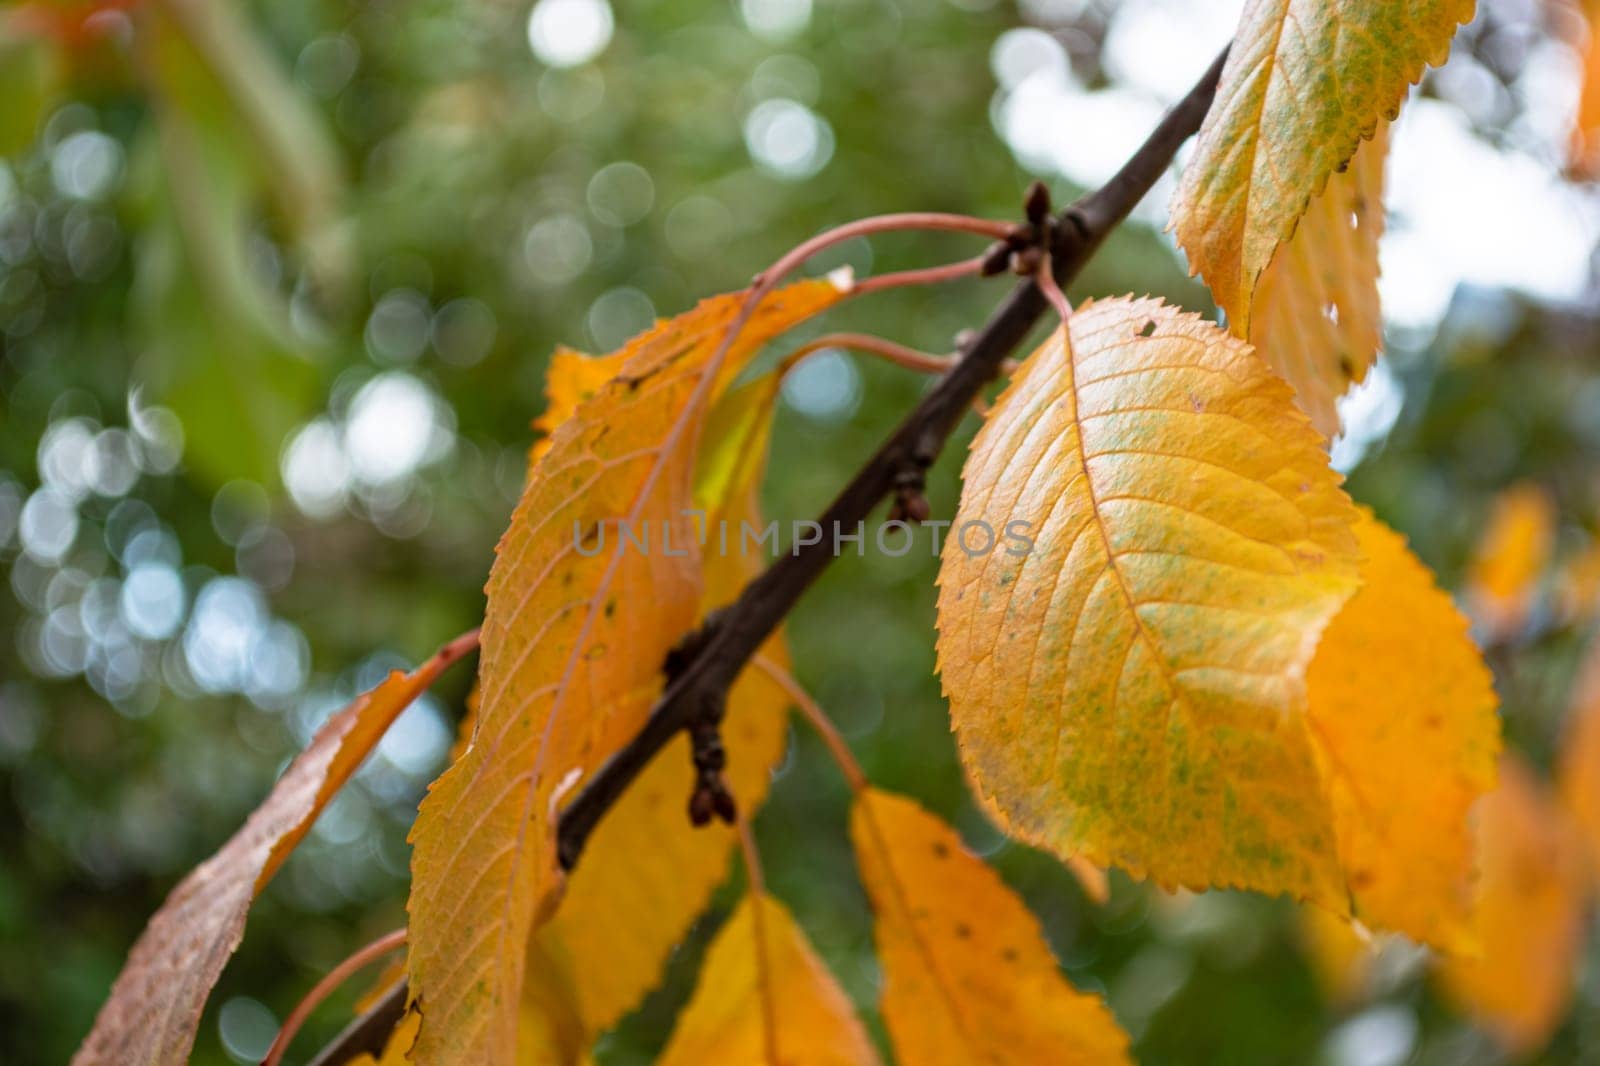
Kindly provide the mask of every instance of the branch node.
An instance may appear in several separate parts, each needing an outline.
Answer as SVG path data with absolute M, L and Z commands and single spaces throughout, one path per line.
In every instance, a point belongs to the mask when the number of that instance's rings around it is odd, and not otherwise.
M 1030 223 L 1014 223 L 1008 232 L 1004 242 L 1012 251 L 1020 250 L 1037 242 L 1037 225 Z
M 925 473 L 933 458 L 919 447 L 913 449 L 909 457 L 909 465 L 904 465 L 894 473 L 891 483 L 894 497 L 886 519 L 891 522 L 908 522 L 919 524 L 927 521 L 931 514 L 931 509 L 924 494 L 926 485 Z
M 1012 255 L 1010 265 L 1012 272 L 1018 276 L 1030 277 L 1036 274 L 1043 259 L 1043 251 L 1037 246 L 1029 246 Z
M 1061 212 L 1055 221 L 1056 252 L 1058 256 L 1071 251 L 1074 247 L 1087 241 L 1090 236 L 1090 228 L 1088 220 L 1080 208 L 1076 206 L 1070 206 Z
M 662 666 L 666 687 L 670 686 L 700 655 L 715 634 L 727 608 L 720 608 L 709 613 L 700 625 L 683 636 L 668 652 Z
M 986 252 L 981 262 L 979 273 L 981 277 L 990 277 L 998 275 L 1006 271 L 1010 265 L 1014 250 L 1010 242 L 995 242 Z

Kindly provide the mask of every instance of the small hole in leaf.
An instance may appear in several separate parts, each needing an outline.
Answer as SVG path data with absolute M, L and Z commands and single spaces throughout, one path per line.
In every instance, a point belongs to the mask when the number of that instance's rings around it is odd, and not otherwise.
M 1152 337 L 1156 329 L 1156 323 L 1153 319 L 1147 321 L 1139 331 L 1137 335 L 1141 337 Z

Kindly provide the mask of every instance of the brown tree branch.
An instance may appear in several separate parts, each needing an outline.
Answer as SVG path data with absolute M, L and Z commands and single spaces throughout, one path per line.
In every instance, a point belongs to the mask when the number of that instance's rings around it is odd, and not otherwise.
M 670 681 L 639 734 L 602 766 L 560 816 L 557 852 L 563 869 L 573 868 L 594 828 L 656 753 L 678 733 L 698 723 L 719 721 L 729 686 L 832 558 L 830 541 L 826 538 L 782 557 L 747 586 L 735 602 L 711 618 L 684 642 L 669 669 Z M 979 332 L 963 345 L 958 360 L 844 488 L 818 521 L 824 529 L 854 528 L 889 494 L 920 488 L 925 473 L 974 399 L 1050 308 L 1048 302 L 1032 279 L 1019 283 Z M 1198 130 L 1214 96 L 1227 53 L 1225 48 L 1186 96 L 1168 114 L 1123 167 L 1106 184 L 1070 205 L 1054 221 L 1050 259 L 1057 284 L 1069 285 L 1114 228 L 1122 222 L 1172 162 L 1180 145 Z M 403 983 L 356 1021 L 318 1055 L 314 1064 L 334 1066 L 363 1051 L 378 1052 L 403 1010 L 406 991 Z

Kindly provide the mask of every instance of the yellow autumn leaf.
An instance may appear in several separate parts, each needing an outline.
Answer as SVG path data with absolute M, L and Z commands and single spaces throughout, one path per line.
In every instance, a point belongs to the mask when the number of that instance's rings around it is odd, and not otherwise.
M 545 947 L 547 925 L 537 929 L 529 945 L 518 1024 L 517 1066 L 576 1066 L 586 1054 L 594 1039 L 581 1018 L 574 977 L 567 964 L 550 956 Z
M 765 341 L 836 302 L 843 293 L 828 280 L 794 284 L 769 295 L 720 362 L 716 354 L 745 297 L 739 293 L 714 298 L 632 340 L 623 369 L 556 431 L 502 537 L 488 583 L 480 675 L 481 699 L 473 740 L 457 762 L 433 784 L 413 827 L 413 880 L 410 902 L 410 990 L 425 1009 L 414 1057 L 423 1065 L 460 1062 L 509 1063 L 515 1055 L 528 938 L 556 883 L 549 809 L 554 788 L 596 765 L 639 727 L 661 683 L 660 669 L 668 651 L 698 618 L 703 583 L 691 507 L 696 452 L 709 407 Z M 624 543 L 626 533 L 648 539 L 648 549 Z
M 349 1060 L 346 1066 L 412 1066 L 409 1052 L 415 1041 L 421 1021 L 420 1013 L 413 1009 L 405 1012 L 387 1039 L 380 1054 L 362 1053 Z
M 850 832 L 876 920 L 876 941 L 884 978 L 882 1012 L 899 1060 L 921 1066 L 1046 1063 L 1091 1065 L 1129 1063 L 1128 1040 L 1100 998 L 1076 991 L 1064 978 L 1035 917 L 992 869 L 966 849 L 953 829 L 905 797 L 870 788 L 856 794 Z
M 530 980 L 529 1010 L 546 1012 L 555 1021 L 524 1035 L 521 1062 L 571 1062 L 570 1049 L 584 1048 L 631 1009 L 659 979 L 661 969 L 725 876 L 737 831 L 718 822 L 696 829 L 684 814 L 694 779 L 687 738 L 681 735 L 657 755 L 597 828 L 552 920 L 533 935 L 543 973 Z M 771 375 L 723 396 L 710 415 L 697 467 L 695 501 L 711 531 L 726 523 L 736 531 L 741 521 L 758 522 L 757 493 L 764 469 L 778 380 Z M 722 734 L 728 753 L 727 781 L 745 818 L 753 815 L 764 799 L 787 736 L 788 699 L 759 668 L 745 669 L 731 689 Z M 739 552 L 737 539 L 724 551 L 714 534 L 706 539 L 703 614 L 728 604 L 762 568 L 758 555 Z M 759 651 L 768 661 L 787 663 L 782 636 L 775 633 Z
M 1062 862 L 1078 883 L 1088 901 L 1096 905 L 1104 905 L 1109 901 L 1111 893 L 1109 877 L 1107 869 L 1090 861 L 1081 855 L 1062 856 Z M 982 792 L 966 766 L 967 789 L 971 794 L 981 796 Z
M 1595 881 L 1600 885 L 1600 639 L 1591 643 L 1574 685 L 1558 759 L 1558 785 L 1561 799 L 1582 832 Z
M 1299 937 L 1319 985 L 1329 1000 L 1338 1006 L 1348 1006 L 1365 997 L 1370 981 L 1375 948 L 1369 935 L 1350 922 L 1319 907 L 1307 906 L 1299 910 Z
M 1501 738 L 1492 679 L 1469 635 L 1467 623 L 1402 538 L 1363 508 L 1356 530 L 1363 555 L 1362 587 L 1327 627 L 1308 672 L 1309 722 L 1332 804 L 1340 857 L 1356 916 L 1372 927 L 1393 930 L 1444 949 L 1471 952 L 1473 850 L 1467 815 L 1475 802 L 1492 787 Z
M 1327 462 L 1321 439 L 1293 404 L 1290 390 L 1239 339 L 1152 299 L 1121 299 L 1085 305 L 1021 367 L 977 436 L 965 469 L 961 504 L 943 555 L 938 604 L 938 661 L 964 760 L 981 793 L 1012 833 L 1066 856 L 1080 852 L 1097 865 L 1115 864 L 1167 886 L 1239 886 L 1315 899 L 1337 909 L 1346 901 L 1328 801 L 1319 777 L 1305 716 L 1304 672 L 1323 627 L 1356 588 L 1359 551 L 1351 527 L 1358 515 Z M 979 521 L 994 531 L 1019 530 L 1036 542 L 1029 553 L 981 552 L 983 528 L 963 539 L 962 527 Z
M 1247 0 L 1220 82 L 1174 204 L 1173 223 L 1192 270 L 1201 274 L 1242 335 L 1251 335 L 1251 308 L 1258 278 L 1330 176 L 1347 163 L 1383 118 L 1394 118 L 1408 90 L 1428 65 L 1442 62 L 1458 25 L 1472 17 L 1474 0 Z
M 477 646 L 473 634 L 450 643 L 411 673 L 395 672 L 328 720 L 279 778 L 268 796 L 226 844 L 175 887 L 134 945 L 88 1036 L 72 1060 L 75 1066 L 167 1066 L 188 1061 L 207 996 L 242 938 L 252 902 L 311 828 L 321 811 L 364 761 L 396 718 L 449 667 Z
M 1509 635 L 1524 626 L 1534 603 L 1538 583 L 1549 566 L 1555 539 L 1556 508 L 1548 492 L 1539 485 L 1523 482 L 1506 489 L 1494 500 L 1485 528 L 1470 565 L 1466 582 L 1466 599 L 1474 618 L 1491 638 Z
M 658 1066 L 703 1066 L 723 1063 L 768 1066 L 865 1066 L 879 1062 L 870 1041 L 848 1000 L 785 908 L 770 896 L 754 894 L 747 896 L 716 937 L 705 960 L 697 987 L 678 1021 L 676 1029 L 658 1061 Z
M 1476 810 L 1481 870 L 1476 906 L 1477 932 L 1483 949 L 1479 958 L 1444 958 L 1437 972 L 1444 994 L 1517 1056 L 1532 1054 L 1545 1044 L 1568 1010 L 1577 981 L 1577 966 L 1583 942 L 1587 874 L 1578 830 L 1528 765 L 1510 756 L 1500 764 L 1500 785 Z
M 1322 193 L 1313 199 L 1291 239 L 1280 246 L 1260 279 L 1251 315 L 1236 317 L 1229 308 L 1229 325 L 1236 336 L 1249 337 L 1257 352 L 1295 388 L 1297 401 L 1319 431 L 1331 439 L 1340 431 L 1336 402 L 1352 385 L 1362 382 L 1376 358 L 1382 340 L 1378 290 L 1378 241 L 1384 227 L 1383 188 L 1389 126 L 1381 123 L 1373 140 L 1362 145 L 1345 171 L 1332 175 Z

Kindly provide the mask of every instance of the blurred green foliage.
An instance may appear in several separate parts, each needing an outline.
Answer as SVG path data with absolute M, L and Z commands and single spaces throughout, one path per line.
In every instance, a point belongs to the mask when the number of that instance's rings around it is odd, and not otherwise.
M 0 940 L 0 1062 L 60 1063 L 78 1043 L 141 925 L 182 873 L 225 839 L 325 713 L 378 676 L 475 623 L 493 546 L 517 492 L 547 353 L 558 343 L 603 350 L 704 294 L 737 287 L 788 247 L 830 224 L 878 212 L 926 208 L 1012 218 L 1030 174 L 995 131 L 991 49 L 1004 32 L 1031 22 L 1049 29 L 1088 84 L 1106 84 L 1099 55 L 1117 3 L 967 0 L 640 0 L 608 9 L 615 25 L 592 59 L 530 46 L 528 3 L 145 0 L 96 5 L 37 3 L 0 8 L 0 562 Z M 1372 1003 L 1338 1007 L 1315 984 L 1288 903 L 1223 892 L 1179 904 L 1114 873 L 1111 903 L 1096 908 L 1053 860 L 1003 841 L 968 800 L 933 668 L 933 558 L 926 532 L 906 558 L 841 558 L 788 625 L 799 677 L 837 719 L 873 778 L 946 814 L 1034 905 L 1075 983 L 1106 993 L 1146 1063 L 1496 1062 L 1493 1047 L 1434 1002 L 1415 958 L 1384 978 Z M 1561 504 L 1560 558 L 1587 548 L 1600 521 L 1600 372 L 1595 314 L 1463 291 L 1438 334 L 1391 336 L 1389 405 L 1350 484 L 1455 584 L 1494 494 L 1519 478 L 1548 485 Z M 411 715 L 265 894 L 207 1015 L 195 1062 L 247 1061 L 302 992 L 347 951 L 403 921 L 408 825 L 423 787 L 439 769 L 468 681 L 460 672 Z M 759 824 L 770 880 L 876 1027 L 869 917 L 847 848 L 845 787 L 818 743 L 800 731 Z M 766 510 L 783 520 L 814 515 L 927 384 L 902 370 L 831 356 L 806 367 L 778 424 Z M 1495 659 L 1512 739 L 1543 762 L 1553 752 L 1585 624 L 1545 614 Z M 1003 281 L 878 296 L 831 319 L 937 352 L 986 315 Z M 1159 231 L 1140 223 L 1118 232 L 1071 295 L 1153 292 L 1200 311 L 1210 304 Z M 708 936 L 734 899 L 731 886 L 672 964 L 662 988 L 601 1047 L 605 1063 L 647 1062 L 687 994 Z M 852 244 L 812 265 L 883 271 L 971 255 L 966 241 L 928 237 Z M 1591 976 L 1544 1062 L 1577 1062 L 1596 1054 L 1599 984 Z M 929 479 L 935 514 L 952 514 L 970 421 Z M 1467 37 L 1502 83 L 1518 75 L 1490 18 Z M 357 990 L 347 989 L 312 1022 L 299 1047 L 313 1048 L 344 1023 Z

